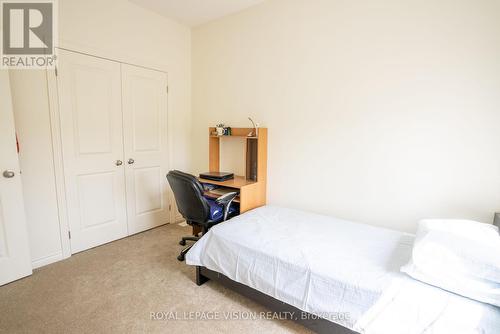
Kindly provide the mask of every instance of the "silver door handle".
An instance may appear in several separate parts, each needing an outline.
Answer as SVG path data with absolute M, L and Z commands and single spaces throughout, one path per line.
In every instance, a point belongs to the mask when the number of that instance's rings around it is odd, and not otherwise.
M 130 159 L 129 158 L 127 162 L 129 163 L 127 164 L 132 164 L 136 161 L 135 160 L 131 158 Z
M 11 170 L 5 170 L 3 173 L 3 177 L 8 178 L 13 178 L 15 176 L 15 172 Z
M 115 164 L 117 165 L 115 166 L 120 166 L 124 163 L 120 160 L 116 160 Z

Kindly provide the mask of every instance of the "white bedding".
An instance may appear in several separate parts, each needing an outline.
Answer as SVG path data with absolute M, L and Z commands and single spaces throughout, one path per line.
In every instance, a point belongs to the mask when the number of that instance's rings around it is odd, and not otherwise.
M 450 319 L 457 320 L 464 316 L 456 313 L 465 310 L 482 316 L 476 321 L 470 316 L 468 326 L 472 331 L 457 333 L 500 333 L 500 309 L 451 294 L 416 281 L 399 272 L 399 268 L 409 260 L 413 241 L 412 235 L 295 210 L 266 206 L 248 212 L 212 228 L 187 254 L 186 262 L 191 265 L 200 265 L 221 273 L 230 278 L 303 310 L 320 316 L 361 333 L 399 334 L 408 333 L 450 333 L 444 329 Z M 432 295 L 432 303 L 428 302 Z

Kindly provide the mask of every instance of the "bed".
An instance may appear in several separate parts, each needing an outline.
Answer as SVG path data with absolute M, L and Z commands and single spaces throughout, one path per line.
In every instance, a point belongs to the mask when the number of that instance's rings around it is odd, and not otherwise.
M 400 267 L 407 263 L 411 255 L 413 235 L 296 210 L 264 205 L 214 227 L 188 252 L 186 259 L 187 264 L 197 266 L 197 283 L 201 284 L 208 279 L 216 280 L 278 311 L 291 312 L 291 318 L 320 333 L 360 333 L 379 334 L 426 333 L 498 333 L 500 326 L 500 308 L 462 297 L 414 280 L 400 272 Z

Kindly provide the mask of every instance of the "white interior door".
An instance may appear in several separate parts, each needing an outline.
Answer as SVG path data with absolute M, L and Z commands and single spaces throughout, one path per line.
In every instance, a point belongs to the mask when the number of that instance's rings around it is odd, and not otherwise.
M 12 281 L 31 274 L 32 272 L 28 236 L 27 232 L 19 164 L 16 148 L 15 131 L 8 71 L 4 70 L 0 70 L 0 285 L 8 283 Z
M 124 137 L 126 173 L 127 207 L 129 234 L 143 231 L 169 222 L 168 197 L 166 175 L 168 167 L 167 118 L 167 77 L 166 73 L 134 66 L 122 64 L 122 84 Z
M 124 177 L 122 115 L 121 104 L 121 76 L 119 63 L 72 52 L 61 50 L 59 59 L 58 88 L 62 143 L 65 177 L 65 181 L 72 254 L 128 235 L 127 226 Z

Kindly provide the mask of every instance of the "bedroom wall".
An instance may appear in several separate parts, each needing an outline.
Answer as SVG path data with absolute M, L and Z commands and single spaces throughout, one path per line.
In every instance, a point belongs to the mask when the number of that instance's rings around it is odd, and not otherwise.
M 61 47 L 129 63 L 156 68 L 168 72 L 169 88 L 168 109 L 171 162 L 173 167 L 183 169 L 190 169 L 191 85 L 191 32 L 189 28 L 137 6 L 125 0 L 66 0 L 58 2 L 59 10 L 59 43 Z M 37 267 L 63 258 L 55 192 L 54 163 L 52 153 L 46 74 L 42 71 L 11 71 L 16 128 L 21 146 L 20 162 L 23 173 L 23 183 L 33 264 Z
M 383 0 L 374 2 L 334 0 L 269 0 L 260 5 L 195 28 L 192 33 L 192 113 L 193 125 L 192 148 L 193 172 L 199 172 L 208 169 L 207 127 L 222 122 L 232 126 L 249 126 L 247 115 L 269 128 L 268 167 L 268 199 L 271 204 L 304 209 L 405 231 L 415 231 L 417 219 L 430 217 L 467 218 L 491 223 L 494 210 L 500 210 L 500 23 L 497 19 L 500 2 L 489 0 L 406 0 Z

